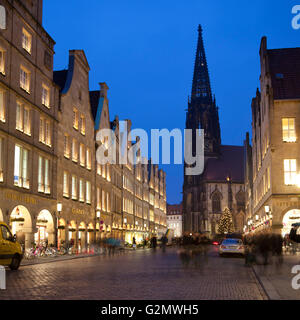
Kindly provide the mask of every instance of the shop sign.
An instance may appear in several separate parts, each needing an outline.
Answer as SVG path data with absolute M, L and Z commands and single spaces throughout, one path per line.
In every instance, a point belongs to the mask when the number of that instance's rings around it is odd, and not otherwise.
M 84 215 L 85 213 L 86 212 L 82 209 L 74 208 L 72 208 L 72 214 L 77 214 Z
M 292 206 L 296 207 L 300 207 L 300 201 L 282 201 L 284 202 L 279 202 L 279 206 L 282 207 L 292 207 Z
M 37 204 L 37 200 L 35 198 L 25 195 L 20 195 L 9 192 L 5 192 L 4 194 L 4 198 L 10 200 L 24 202 L 24 203 L 36 205 Z

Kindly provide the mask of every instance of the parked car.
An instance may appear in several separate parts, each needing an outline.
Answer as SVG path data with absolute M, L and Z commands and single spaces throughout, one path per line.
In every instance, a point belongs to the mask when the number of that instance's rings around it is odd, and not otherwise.
M 23 257 L 23 254 L 21 246 L 16 240 L 16 239 L 12 234 L 9 228 L 4 222 L 0 222 L 0 265 L 7 266 L 9 266 L 11 270 L 16 270 L 19 268 L 21 261 Z
M 219 247 L 219 255 L 222 256 L 226 254 L 235 254 L 244 255 L 245 253 L 245 248 L 242 240 L 240 239 L 228 238 L 223 240 Z

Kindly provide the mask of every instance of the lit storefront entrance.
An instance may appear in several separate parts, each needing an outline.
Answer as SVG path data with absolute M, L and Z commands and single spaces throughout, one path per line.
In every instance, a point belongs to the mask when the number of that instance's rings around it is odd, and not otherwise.
M 66 240 L 66 224 L 64 219 L 59 219 L 58 224 L 57 244 L 58 249 L 62 248 L 61 247 L 61 246 L 65 246 Z
M 292 227 L 292 224 L 296 223 L 300 223 L 300 209 L 293 209 L 289 211 L 284 215 L 282 223 L 283 223 L 282 234 L 283 238 L 286 234 L 289 234 Z
M 43 245 L 47 244 L 50 245 L 54 245 L 55 243 L 55 236 L 54 223 L 53 218 L 51 214 L 48 210 L 42 210 L 39 214 L 37 218 L 37 224 L 36 222 L 37 231 L 34 235 L 34 238 L 35 244 Z
M 32 227 L 32 221 L 31 216 L 27 208 L 23 206 L 19 205 L 14 208 L 10 216 L 10 222 L 9 222 L 13 235 L 16 235 L 17 239 L 25 249 L 30 248 L 33 246 L 34 238 L 33 240 Z
M 77 226 L 75 222 L 76 221 L 71 221 L 68 227 L 68 237 L 69 245 L 71 248 L 75 248 L 77 245 L 76 232 Z
M 78 249 L 80 253 L 83 249 L 85 249 L 86 243 L 86 226 L 84 222 L 81 222 L 78 229 Z

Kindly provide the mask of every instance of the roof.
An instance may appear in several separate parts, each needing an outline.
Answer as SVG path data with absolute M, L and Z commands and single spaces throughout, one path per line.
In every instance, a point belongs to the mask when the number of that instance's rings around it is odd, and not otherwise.
M 167 204 L 167 215 L 182 215 L 182 203 L 178 204 Z
M 220 149 L 221 155 L 217 158 L 209 158 L 205 164 L 203 175 L 204 180 L 217 181 L 226 181 L 229 176 L 232 182 L 237 182 L 244 183 L 244 146 L 239 146 L 221 145 Z
M 269 68 L 273 90 L 274 99 L 295 99 L 300 98 L 300 48 L 285 48 L 283 49 L 277 49 L 267 50 L 268 55 L 269 59 Z
M 99 90 L 97 91 L 90 91 L 89 93 L 90 97 L 90 101 L 91 109 L 94 121 L 96 120 L 96 118 L 99 102 L 100 95 L 100 91 Z
M 61 90 L 65 87 L 66 80 L 67 78 L 68 70 L 62 70 L 58 71 L 54 71 L 53 74 L 53 81 L 59 86 Z

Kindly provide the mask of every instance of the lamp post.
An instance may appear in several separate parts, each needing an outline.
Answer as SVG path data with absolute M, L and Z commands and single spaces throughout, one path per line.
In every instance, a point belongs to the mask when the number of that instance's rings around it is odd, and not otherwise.
M 97 239 L 97 221 L 99 224 L 99 233 L 101 232 L 100 227 L 100 220 L 101 214 L 100 210 L 97 210 L 96 213 L 95 221 L 94 236 L 94 242 L 96 245 Z
M 58 233 L 59 229 L 58 228 L 59 220 L 58 215 L 59 217 L 62 211 L 62 205 L 61 203 L 57 203 L 57 208 L 56 223 L 56 248 L 58 248 Z

